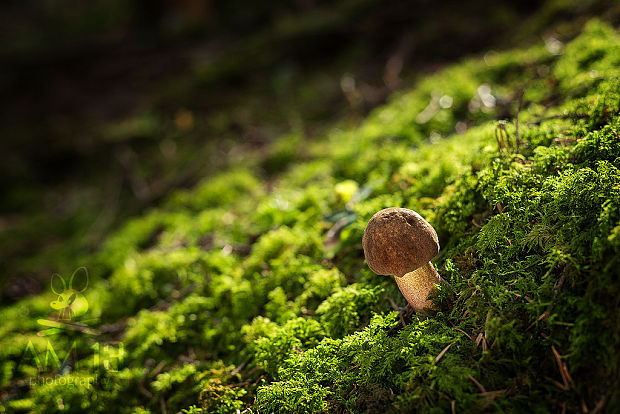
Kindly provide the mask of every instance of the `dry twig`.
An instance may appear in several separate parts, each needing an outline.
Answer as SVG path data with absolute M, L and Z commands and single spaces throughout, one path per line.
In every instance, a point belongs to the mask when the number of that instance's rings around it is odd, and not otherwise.
M 473 377 L 474 376 L 468 375 L 468 379 L 470 379 L 478 388 L 481 392 L 482 393 L 487 393 L 487 391 L 484 386 Z
M 246 359 L 237 367 L 231 372 L 231 376 L 233 376 L 237 374 L 246 366 L 249 361 L 249 359 Z
M 455 344 L 455 341 L 448 345 L 439 353 L 435 359 L 435 363 L 437 363 L 445 354 L 450 348 L 451 346 Z
M 471 340 L 473 341 L 473 338 L 463 330 L 459 328 L 453 328 L 456 330 L 462 333 L 466 336 Z
M 608 400 L 608 397 L 606 396 L 599 400 L 591 412 L 591 414 L 597 414 L 601 412 L 605 406 Z

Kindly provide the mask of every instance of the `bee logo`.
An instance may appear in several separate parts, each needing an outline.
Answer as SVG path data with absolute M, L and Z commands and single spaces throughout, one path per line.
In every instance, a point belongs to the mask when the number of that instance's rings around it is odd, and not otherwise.
M 58 311 L 59 316 L 58 320 L 69 321 L 86 313 L 88 309 L 88 303 L 86 299 L 82 294 L 86 289 L 88 285 L 88 272 L 86 267 L 80 267 L 74 271 L 69 280 L 68 284 L 62 276 L 58 274 L 53 274 L 51 282 L 51 289 L 54 294 L 58 295 L 57 300 L 52 301 L 50 305 L 54 310 Z

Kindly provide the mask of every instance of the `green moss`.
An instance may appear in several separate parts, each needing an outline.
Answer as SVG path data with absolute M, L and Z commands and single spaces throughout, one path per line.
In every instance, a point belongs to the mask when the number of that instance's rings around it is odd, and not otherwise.
M 94 253 L 100 274 L 94 277 L 87 293 L 93 325 L 101 335 L 90 337 L 64 333 L 53 339 L 56 346 L 69 346 L 76 337 L 80 366 L 61 375 L 55 369 L 37 373 L 32 363 L 21 359 L 29 339 L 38 350 L 46 349 L 35 319 L 48 317 L 50 297 L 44 295 L 1 309 L 0 385 L 12 410 L 40 407 L 42 412 L 159 412 L 162 408 L 193 413 L 249 410 L 261 412 L 451 412 L 536 412 L 575 411 L 603 404 L 609 413 L 619 410 L 620 285 L 617 272 L 620 254 L 620 83 L 619 37 L 612 28 L 595 21 L 557 57 L 541 46 L 522 51 L 489 54 L 483 59 L 472 59 L 424 79 L 370 114 L 357 129 L 337 129 L 302 150 L 287 136 L 267 150 L 260 162 L 228 170 L 191 189 L 172 194 L 160 207 L 126 224 Z M 427 319 L 393 311 L 406 303 L 391 278 L 374 275 L 364 263 L 361 239 L 367 220 L 379 209 L 391 206 L 411 207 L 425 216 L 437 230 L 443 250 L 433 262 L 454 288 L 454 305 Z M 513 122 L 497 123 L 497 118 L 516 112 L 518 93 L 528 81 L 520 118 L 521 152 L 498 149 L 494 133 L 502 127 L 513 142 L 517 129 Z M 95 367 L 86 351 L 94 344 L 114 345 L 122 342 L 126 354 L 115 371 Z M 19 382 L 38 374 L 53 378 L 83 378 L 96 371 L 95 383 L 61 387 L 58 381 L 19 388 Z M 270 173 L 269 185 L 260 184 L 260 171 Z M 103 356 L 117 352 L 108 347 Z
M 191 192 L 185 191 L 180 191 L 169 198 L 167 205 L 170 208 L 181 208 L 185 207 L 197 210 L 214 207 L 225 207 L 242 197 L 251 197 L 257 195 L 260 188 L 257 178 L 249 171 L 243 168 L 239 168 L 228 172 L 222 173 L 215 177 L 204 180 L 204 182 L 199 184 Z

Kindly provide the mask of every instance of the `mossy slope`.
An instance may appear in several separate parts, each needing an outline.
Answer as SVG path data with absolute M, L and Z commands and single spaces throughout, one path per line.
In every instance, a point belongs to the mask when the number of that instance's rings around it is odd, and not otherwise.
M 425 80 L 372 113 L 357 130 L 334 130 L 327 138 L 300 150 L 281 141 L 265 156 L 274 179 L 266 186 L 258 175 L 260 159 L 221 174 L 193 190 L 172 195 L 159 209 L 133 221 L 106 242 L 94 257 L 76 259 L 76 267 L 88 264 L 92 278 L 86 295 L 98 337 L 81 332 L 54 336 L 54 348 L 67 349 L 75 340 L 76 358 L 61 369 L 74 383 L 29 384 L 24 380 L 38 374 L 23 352 L 29 341 L 44 354 L 47 339 L 36 336 L 36 319 L 48 316 L 51 297 L 36 297 L 1 310 L 0 368 L 1 412 L 160 412 L 165 405 L 168 412 L 228 412 L 247 409 L 253 412 L 385 412 L 576 411 L 584 408 L 620 411 L 620 321 L 618 268 L 620 243 L 620 39 L 614 29 L 595 21 L 561 52 L 543 47 L 497 54 L 461 63 Z M 392 308 L 406 304 L 391 278 L 375 276 L 364 263 L 360 240 L 366 223 L 375 211 L 388 206 L 409 207 L 421 213 L 437 229 L 443 249 L 434 263 L 456 291 L 455 304 L 427 320 Z M 521 89 L 526 91 L 519 117 L 520 151 L 497 147 L 496 134 L 503 129 L 514 142 L 515 122 L 497 124 L 497 119 L 515 115 Z M 92 346 L 98 343 L 104 350 L 100 358 L 121 361 L 113 366 L 93 366 Z M 77 380 L 97 374 L 94 384 Z

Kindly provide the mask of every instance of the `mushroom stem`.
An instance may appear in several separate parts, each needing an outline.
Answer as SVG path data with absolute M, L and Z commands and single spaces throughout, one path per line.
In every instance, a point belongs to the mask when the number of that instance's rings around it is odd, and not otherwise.
M 428 298 L 429 294 L 437 290 L 435 284 L 445 283 L 436 270 L 430 261 L 415 270 L 400 276 L 394 277 L 401 292 L 413 309 L 418 312 L 425 308 L 432 309 L 433 305 Z

